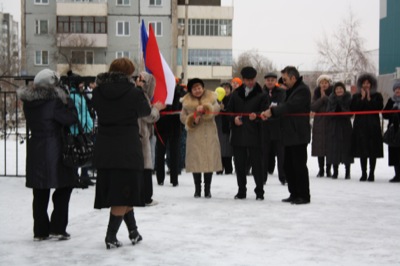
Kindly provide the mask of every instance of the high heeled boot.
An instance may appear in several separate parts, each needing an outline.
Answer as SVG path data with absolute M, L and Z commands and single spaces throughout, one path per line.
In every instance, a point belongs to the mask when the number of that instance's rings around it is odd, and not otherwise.
M 323 177 L 324 175 L 324 157 L 318 157 L 319 173 L 318 171 L 317 177 Z
M 122 243 L 118 240 L 116 236 L 123 219 L 123 216 L 114 216 L 111 212 L 110 215 L 106 236 L 105 239 L 106 248 L 108 249 L 121 247 Z
M 204 176 L 204 181 L 205 185 L 204 190 L 204 194 L 205 198 L 210 198 L 212 197 L 211 194 L 210 190 L 212 178 L 212 173 L 205 173 Z
M 137 229 L 137 226 L 133 210 L 131 210 L 125 214 L 124 217 L 124 221 L 128 229 L 129 233 L 129 239 L 130 239 L 132 244 L 134 245 L 143 239 L 141 235 L 139 233 Z
M 345 164 L 345 179 L 350 179 L 351 178 L 350 173 L 350 164 Z
M 332 179 L 337 179 L 338 177 L 338 166 L 339 165 L 335 164 L 333 166 L 333 172 Z
M 195 190 L 194 197 L 196 198 L 200 198 L 201 196 L 201 173 L 193 173 L 194 182 L 195 186 Z

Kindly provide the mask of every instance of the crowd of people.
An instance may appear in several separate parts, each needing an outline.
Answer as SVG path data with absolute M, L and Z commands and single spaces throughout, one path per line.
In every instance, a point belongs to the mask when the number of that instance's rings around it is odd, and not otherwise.
M 311 156 L 317 157 L 319 169 L 317 177 L 339 178 L 339 164 L 345 165 L 345 179 L 351 179 L 351 164 L 359 157 L 362 174 L 359 181 L 374 182 L 376 159 L 383 157 L 383 142 L 379 110 L 400 110 L 400 80 L 393 85 L 393 95 L 384 107 L 383 98 L 378 89 L 376 76 L 368 73 L 360 75 L 357 81 L 357 91 L 352 95 L 341 81 L 334 82 L 329 75 L 319 75 L 313 94 L 295 67 L 287 66 L 279 73 L 264 73 L 264 85 L 257 82 L 257 70 L 249 65 L 241 70 L 241 77 L 235 77 L 229 82 L 223 82 L 220 86 L 221 97 L 212 88 L 207 88 L 201 78 L 191 78 L 186 86 L 177 79 L 173 103 L 152 102 L 156 81 L 151 74 L 144 72 L 134 75 L 136 69 L 131 60 L 121 57 L 111 63 L 108 72 L 99 74 L 90 85 L 90 97 L 76 97 L 76 93 L 85 94 L 83 84 L 77 75 L 69 73 L 69 87 L 61 86 L 59 74 L 49 69 L 41 70 L 35 77 L 33 85 L 18 89 L 30 133 L 27 150 L 26 186 L 33 189 L 33 230 L 35 242 L 55 238 L 68 241 L 71 235 L 67 232 L 69 199 L 77 179 L 89 186 L 95 184 L 87 176 L 90 169 L 96 171 L 96 186 L 94 204 L 95 209 L 111 208 L 105 238 L 106 249 L 121 247 L 122 243 L 116 237 L 123 220 L 128 228 L 128 236 L 133 245 L 142 240 L 136 221 L 134 207 L 152 206 L 158 203 L 153 198 L 153 173 L 159 186 L 164 186 L 167 165 L 171 186 L 179 187 L 179 176 L 182 170 L 193 174 L 194 198 L 212 198 L 211 187 L 213 174 L 236 174 L 238 192 L 232 197 L 236 200 L 244 200 L 247 196 L 247 175 L 253 175 L 255 185 L 254 191 L 256 200 L 264 200 L 264 187 L 276 164 L 280 183 L 288 187 L 289 196 L 281 201 L 296 205 L 307 204 L 311 202 L 307 147 L 311 141 Z M 78 120 L 86 130 L 94 132 L 95 151 L 91 168 L 72 169 L 62 165 L 62 130 L 70 126 L 72 133 Z M 395 175 L 389 182 L 400 182 L 400 147 L 389 147 L 388 164 L 394 167 Z M 383 117 L 398 129 L 400 122 L 398 113 L 384 113 Z M 47 212 L 51 189 L 55 189 L 52 198 L 54 207 L 50 217 Z

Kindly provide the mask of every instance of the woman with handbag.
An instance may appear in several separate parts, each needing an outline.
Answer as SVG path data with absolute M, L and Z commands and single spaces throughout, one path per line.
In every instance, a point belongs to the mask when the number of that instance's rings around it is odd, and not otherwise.
M 396 183 L 400 182 L 400 146 L 393 146 L 389 144 L 388 147 L 388 165 L 394 167 L 395 175 L 389 182 Z M 396 81 L 393 86 L 394 93 L 392 97 L 388 99 L 388 101 L 385 106 L 383 110 L 400 110 L 400 81 Z M 383 118 L 388 120 L 388 128 L 393 127 L 396 132 L 400 130 L 399 126 L 400 122 L 400 113 L 384 113 Z
M 69 97 L 66 90 L 63 90 L 59 85 L 60 80 L 57 73 L 49 69 L 44 69 L 37 74 L 34 79 L 33 87 L 25 87 L 17 90 L 18 98 L 23 101 L 23 108 L 27 124 L 30 131 L 27 144 L 26 171 L 26 186 L 33 189 L 33 214 L 34 224 L 33 228 L 35 241 L 40 241 L 55 238 L 59 240 L 66 240 L 70 239 L 70 235 L 66 231 L 68 220 L 68 215 L 70 196 L 75 183 L 75 175 L 73 169 L 62 164 L 62 136 L 65 126 L 70 126 L 78 121 L 77 111 L 72 101 Z M 51 189 L 55 189 L 52 196 L 54 208 L 50 218 L 47 212 Z
M 122 244 L 116 236 L 123 219 L 128 228 L 130 241 L 134 244 L 143 239 L 137 229 L 136 221 L 133 210 L 133 206 L 142 206 L 141 191 L 143 179 L 144 162 L 141 142 L 139 133 L 138 118 L 149 116 L 151 108 L 141 88 L 136 87 L 132 78 L 135 68 L 131 60 L 127 58 L 118 58 L 113 61 L 109 68 L 109 72 L 99 74 L 96 79 L 97 87 L 93 94 L 92 103 L 98 117 L 98 132 L 96 136 L 94 159 L 94 165 L 97 170 L 96 190 L 94 207 L 98 209 L 105 208 L 111 208 L 105 243 L 107 249 L 120 247 Z M 143 87 L 143 80 L 137 80 L 137 86 Z

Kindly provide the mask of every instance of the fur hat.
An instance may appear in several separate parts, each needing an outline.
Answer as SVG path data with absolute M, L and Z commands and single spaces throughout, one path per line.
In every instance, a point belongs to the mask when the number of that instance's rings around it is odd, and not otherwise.
M 332 84 L 332 80 L 330 76 L 325 74 L 320 75 L 317 79 L 317 86 L 319 86 L 321 81 L 324 80 L 325 80 L 330 84 Z
M 250 66 L 246 66 L 248 67 L 244 67 L 241 71 L 241 74 L 244 79 L 253 79 L 255 78 L 257 74 L 257 70 L 254 68 Z
M 342 82 L 336 82 L 333 87 L 333 90 L 334 92 L 337 87 L 341 87 L 345 90 L 343 91 L 347 91 L 346 88 L 345 84 Z
M 203 80 L 202 80 L 199 78 L 194 78 L 190 80 L 189 81 L 187 85 L 187 88 L 188 92 L 192 92 L 191 91 L 194 84 L 199 83 L 203 86 L 201 87 L 204 87 L 204 83 Z
M 357 87 L 358 91 L 360 91 L 362 87 L 362 84 L 367 80 L 370 82 L 371 86 L 371 92 L 375 93 L 377 90 L 377 80 L 374 74 L 368 73 L 364 73 L 360 75 L 357 80 Z
M 400 80 L 395 80 L 394 84 L 393 85 L 393 91 L 394 91 L 398 88 L 400 88 Z
M 54 71 L 49 69 L 44 69 L 37 73 L 36 75 L 33 82 L 35 88 L 41 87 L 42 88 L 51 88 L 56 86 L 59 84 L 60 78 L 58 74 Z

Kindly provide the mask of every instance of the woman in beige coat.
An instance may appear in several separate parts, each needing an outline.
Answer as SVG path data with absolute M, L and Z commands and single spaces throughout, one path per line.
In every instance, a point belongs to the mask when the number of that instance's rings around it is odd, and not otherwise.
M 154 166 L 152 161 L 151 146 L 150 140 L 154 133 L 154 129 L 153 124 L 159 120 L 160 116 L 160 110 L 162 110 L 167 106 L 161 102 L 157 102 L 151 105 L 151 112 L 148 116 L 142 117 L 138 119 L 139 128 L 139 132 L 141 139 L 142 149 L 144 161 L 144 179 L 142 189 L 142 199 L 145 205 L 146 206 L 150 206 L 155 205 L 158 203 L 152 199 L 153 194 L 152 173 Z M 152 75 L 145 72 L 141 72 L 138 78 L 143 84 L 143 91 L 150 105 L 150 99 L 153 97 L 155 88 L 155 79 Z
M 204 89 L 203 80 L 196 78 L 189 80 L 187 87 L 188 92 L 185 96 L 181 98 L 182 106 L 182 110 L 180 116 L 181 122 L 184 124 L 187 131 L 186 150 L 186 158 L 185 163 L 187 172 L 192 172 L 194 177 L 195 191 L 194 197 L 197 198 L 201 197 L 201 173 L 204 173 L 204 185 L 205 183 L 204 196 L 207 198 L 211 198 L 210 188 L 213 172 L 221 171 L 222 169 L 220 146 L 218 136 L 216 124 L 214 119 L 215 115 L 220 109 L 215 92 Z

